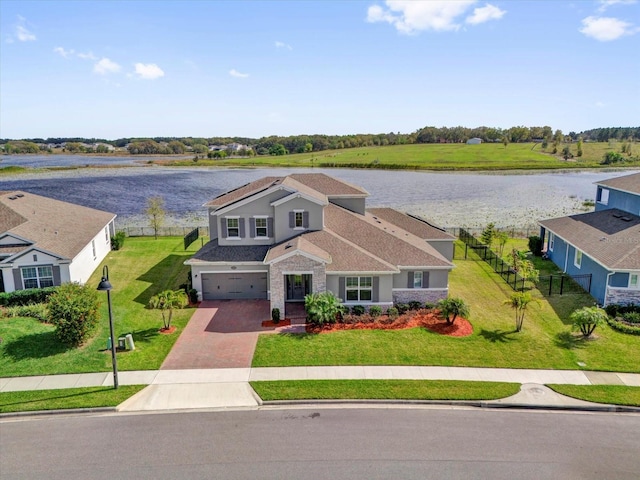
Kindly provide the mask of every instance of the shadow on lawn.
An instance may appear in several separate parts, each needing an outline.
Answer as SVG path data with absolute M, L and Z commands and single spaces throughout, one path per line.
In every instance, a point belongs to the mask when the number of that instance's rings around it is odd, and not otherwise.
M 479 335 L 485 339 L 493 343 L 505 343 L 515 340 L 508 336 L 512 334 L 517 333 L 515 330 L 507 332 L 504 332 L 498 329 L 494 330 L 489 330 L 481 329 Z
M 135 343 L 148 343 L 152 341 L 156 337 L 160 334 L 158 328 L 151 328 L 143 330 L 138 330 L 130 332 L 132 335 Z
M 576 335 L 570 332 L 565 331 L 557 334 L 554 340 L 554 344 L 558 347 L 569 350 L 586 347 L 586 339 L 581 335 Z
M 169 289 L 178 289 L 181 283 L 186 283 L 187 279 L 187 267 L 182 264 L 188 257 L 173 254 L 166 257 L 146 272 L 135 279 L 151 284 L 147 288 L 134 299 L 134 302 L 147 306 L 151 297 L 162 291 Z
M 30 359 L 44 358 L 63 353 L 71 349 L 71 347 L 66 346 L 56 338 L 55 333 L 52 331 L 48 332 L 36 333 L 23 336 L 13 341 L 7 342 L 4 348 L 5 354 L 10 357 L 15 361 Z

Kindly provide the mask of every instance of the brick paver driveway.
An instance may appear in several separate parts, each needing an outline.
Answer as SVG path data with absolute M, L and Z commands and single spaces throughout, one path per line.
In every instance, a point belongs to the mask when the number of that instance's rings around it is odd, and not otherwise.
M 203 301 L 195 312 L 162 365 L 160 369 L 197 369 L 220 368 L 250 368 L 259 332 L 273 331 L 273 329 L 261 327 L 261 322 L 270 319 L 269 301 L 265 300 L 229 300 L 225 301 Z

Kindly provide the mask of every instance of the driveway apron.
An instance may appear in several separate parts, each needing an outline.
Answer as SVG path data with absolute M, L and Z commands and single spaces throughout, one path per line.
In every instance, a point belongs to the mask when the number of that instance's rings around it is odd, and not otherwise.
M 250 368 L 259 333 L 274 330 L 261 327 L 261 322 L 270 318 L 268 300 L 228 300 L 224 301 L 202 301 L 162 365 L 160 370 L 228 368 Z

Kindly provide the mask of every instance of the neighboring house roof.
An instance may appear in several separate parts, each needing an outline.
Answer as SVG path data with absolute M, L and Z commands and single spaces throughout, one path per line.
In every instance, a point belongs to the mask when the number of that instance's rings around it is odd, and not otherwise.
M 540 221 L 540 225 L 577 248 L 609 270 L 635 270 L 640 269 L 640 217 L 618 209 L 608 209 L 599 211 Z
M 345 239 L 357 245 L 371 254 L 393 265 L 400 267 L 426 266 L 435 267 L 452 268 L 452 263 L 447 260 L 436 250 L 422 239 L 387 222 L 374 219 L 372 215 L 368 213 L 364 215 L 357 214 L 335 205 L 331 204 L 325 208 L 325 226 Z
M 371 208 L 366 210 L 376 219 L 381 219 L 393 224 L 425 240 L 455 240 L 454 236 L 418 217 L 406 214 L 391 208 Z
M 633 174 L 614 178 L 598 182 L 594 182 L 598 185 L 605 186 L 614 189 L 627 192 L 636 194 L 640 194 L 640 173 Z
M 8 233 L 28 240 L 37 248 L 58 255 L 62 258 L 73 259 L 98 233 L 102 229 L 115 218 L 115 214 L 20 191 L 0 192 L 0 233 Z M 24 250 L 23 246 L 18 251 Z
M 198 250 L 194 256 L 185 263 L 189 265 L 193 264 L 215 262 L 262 262 L 264 259 L 270 247 L 270 246 L 255 245 L 219 246 L 217 238 L 208 242 L 205 246 Z

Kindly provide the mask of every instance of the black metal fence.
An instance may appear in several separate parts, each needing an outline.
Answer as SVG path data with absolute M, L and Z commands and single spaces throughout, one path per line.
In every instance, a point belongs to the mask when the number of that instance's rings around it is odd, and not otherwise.
M 198 230 L 198 236 L 209 236 L 209 231 L 208 227 L 201 227 L 187 226 L 183 227 L 175 226 L 171 227 L 159 227 L 157 235 L 160 236 L 179 236 L 184 237 L 196 229 Z M 150 236 L 156 236 L 153 227 L 146 227 L 130 226 L 128 227 L 118 227 L 116 231 L 124 231 L 127 237 Z
M 497 274 L 510 286 L 516 291 L 523 291 L 531 287 L 528 282 L 515 271 L 511 265 L 503 260 L 486 245 L 481 242 L 466 229 L 459 228 L 459 236 L 460 240 L 465 243 L 465 249 L 464 258 L 467 259 L 469 248 L 483 260 L 490 265 Z
M 586 274 L 570 276 L 570 275 L 560 273 L 545 276 L 541 276 L 537 285 L 539 290 L 545 295 L 550 296 L 554 295 L 573 294 L 584 294 L 585 292 L 590 293 L 592 278 L 592 274 Z
M 540 228 L 535 226 L 529 226 L 527 227 L 496 227 L 496 230 L 506 233 L 510 238 L 519 238 L 523 239 L 532 236 L 540 234 Z M 448 227 L 444 230 L 459 238 L 463 231 L 473 236 L 480 236 L 485 228 L 455 227 Z

